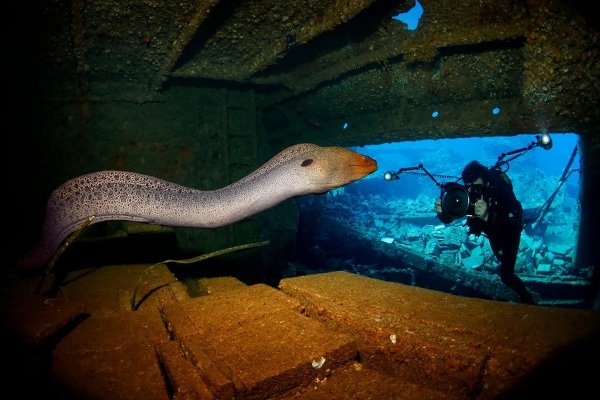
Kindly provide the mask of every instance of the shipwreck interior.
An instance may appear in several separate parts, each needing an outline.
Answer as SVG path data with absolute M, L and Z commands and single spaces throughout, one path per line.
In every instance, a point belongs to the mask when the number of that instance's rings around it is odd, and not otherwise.
M 334 382 L 334 378 L 379 383 L 395 398 L 483 398 L 514 398 L 534 392 L 547 377 L 586 378 L 591 372 L 581 367 L 565 372 L 562 361 L 575 354 L 593 358 L 598 355 L 596 314 L 600 307 L 600 274 L 597 243 L 600 148 L 598 95 L 600 91 L 600 32 L 593 1 L 531 0 L 303 0 L 180 0 L 173 2 L 154 0 L 45 0 L 33 3 L 10 1 L 11 33 L 5 39 L 5 147 L 8 171 L 5 193 L 8 204 L 5 270 L 0 276 L 3 305 L 3 335 L 18 342 L 14 356 L 18 380 L 48 380 L 75 398 L 129 397 L 174 398 L 188 389 L 198 398 L 280 398 L 311 395 L 300 389 L 315 384 L 333 399 L 350 386 L 358 392 L 376 389 Z M 231 225 L 213 229 L 157 226 L 113 220 L 89 226 L 48 271 L 18 271 L 15 264 L 39 237 L 49 193 L 69 179 L 95 171 L 118 170 L 142 173 L 195 189 L 214 190 L 244 178 L 284 148 L 299 143 L 355 148 L 382 143 L 477 137 L 507 137 L 571 131 L 579 135 L 580 178 L 578 236 L 574 267 L 591 271 L 583 310 L 549 308 L 539 312 L 574 331 L 560 336 L 541 314 L 531 318 L 540 324 L 518 331 L 530 339 L 530 328 L 546 332 L 543 346 L 500 370 L 498 365 L 510 358 L 509 347 L 481 353 L 471 344 L 492 332 L 475 326 L 448 332 L 477 332 L 457 350 L 473 368 L 461 368 L 438 341 L 427 356 L 413 356 L 418 368 L 408 371 L 412 357 L 376 350 L 412 338 L 385 334 L 385 344 L 371 345 L 347 332 L 362 329 L 360 323 L 344 331 L 352 338 L 324 355 L 324 360 L 353 360 L 330 366 L 324 379 L 316 352 L 307 374 L 291 367 L 272 378 L 257 377 L 254 381 L 231 366 L 220 369 L 229 385 L 221 382 L 182 340 L 185 358 L 208 386 L 205 393 L 185 379 L 179 381 L 166 343 L 141 358 L 156 368 L 157 385 L 148 372 L 140 382 L 109 384 L 111 359 L 95 347 L 96 371 L 87 376 L 85 360 L 74 366 L 68 362 L 89 350 L 64 344 L 78 328 L 104 317 L 109 306 L 94 308 L 111 285 L 128 280 L 138 287 L 139 268 L 126 277 L 98 280 L 103 287 L 88 301 L 85 287 L 69 290 L 68 282 L 79 282 L 71 274 L 103 266 L 152 264 L 167 259 L 184 259 L 266 239 L 270 244 L 206 260 L 199 266 L 171 265 L 154 279 L 179 278 L 192 298 L 211 292 L 213 286 L 197 284 L 211 278 L 230 277 L 249 287 L 248 304 L 278 287 L 290 297 L 302 292 L 303 314 L 338 324 L 317 292 L 347 295 L 359 314 L 371 312 L 367 301 L 352 297 L 368 284 L 345 277 L 310 288 L 295 283 L 290 261 L 298 259 L 299 205 L 292 199 Z M 18 297 L 41 285 L 49 285 L 50 302 L 79 301 L 85 305 L 31 339 L 32 319 L 71 309 L 61 304 L 41 313 L 36 297 L 22 302 Z M 506 317 L 506 312 L 472 299 L 458 302 L 455 311 L 473 304 L 481 312 Z M 134 337 L 152 337 L 147 331 L 135 331 L 137 317 L 124 317 L 114 330 L 131 329 Z M 426 313 L 448 299 L 437 292 L 415 308 Z M 175 309 L 158 299 L 163 325 L 170 326 Z M 423 14 L 409 25 L 399 17 L 418 6 Z M 216 347 L 205 351 L 213 365 L 224 358 Z M 394 386 L 392 376 L 404 376 L 411 388 Z M 546 390 L 585 390 L 585 386 L 550 387 Z M 447 369 L 432 366 L 435 350 Z M 238 302 L 220 303 L 226 316 Z M 427 317 L 432 321 L 442 317 L 442 310 Z M 433 343 L 429 332 L 418 343 Z M 118 269 L 104 268 L 102 273 L 120 273 Z M 361 369 L 365 379 L 351 378 Z M 85 389 L 75 381 L 93 382 Z M 514 346 L 528 347 L 524 339 Z

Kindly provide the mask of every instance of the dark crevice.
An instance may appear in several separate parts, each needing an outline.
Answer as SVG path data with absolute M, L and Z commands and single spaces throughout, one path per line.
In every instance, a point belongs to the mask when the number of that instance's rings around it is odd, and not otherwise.
M 167 398 L 172 399 L 176 393 L 175 388 L 170 378 L 165 365 L 161 358 L 158 354 L 156 354 L 157 362 L 161 376 L 165 386 Z
M 210 13 L 206 20 L 201 25 L 180 56 L 172 70 L 176 70 L 192 60 L 203 48 L 207 40 L 208 39 L 214 36 L 217 31 L 222 28 L 224 22 L 234 15 L 237 8 L 242 2 L 242 0 L 221 0 L 215 7 L 211 9 Z
M 387 23 L 392 22 L 391 17 L 399 11 L 399 2 L 391 1 L 377 1 L 361 12 L 348 22 L 316 37 L 308 43 L 290 47 L 282 59 L 276 64 L 256 73 L 252 78 L 262 78 L 270 76 L 289 73 L 303 65 L 309 64 L 326 55 L 339 50 L 352 43 L 360 43 Z

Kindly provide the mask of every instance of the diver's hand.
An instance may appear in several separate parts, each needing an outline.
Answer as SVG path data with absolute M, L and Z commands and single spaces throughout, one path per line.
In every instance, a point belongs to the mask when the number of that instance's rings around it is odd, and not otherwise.
M 434 209 L 437 214 L 441 214 L 442 213 L 441 200 L 439 197 L 438 200 L 437 198 L 434 205 Z
M 474 215 L 485 221 L 487 221 L 488 217 L 488 207 L 487 203 L 482 199 L 484 198 L 481 198 L 475 202 L 474 209 Z

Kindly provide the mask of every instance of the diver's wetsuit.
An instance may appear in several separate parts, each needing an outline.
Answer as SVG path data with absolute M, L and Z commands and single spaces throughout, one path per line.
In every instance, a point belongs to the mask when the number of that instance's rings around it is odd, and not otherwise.
M 522 281 L 515 273 L 515 266 L 520 240 L 521 232 L 523 228 L 522 219 L 522 205 L 517 199 L 512 189 L 512 185 L 497 170 L 489 169 L 487 183 L 484 188 L 483 197 L 488 205 L 488 220 L 486 221 L 474 216 L 468 217 L 467 224 L 470 228 L 469 232 L 479 235 L 483 232 L 488 237 L 493 253 L 500 262 L 500 276 L 503 283 L 515 291 L 519 296 L 522 303 L 534 304 L 532 296 L 526 288 Z M 440 214 L 438 219 L 445 223 L 451 222 L 446 215 Z

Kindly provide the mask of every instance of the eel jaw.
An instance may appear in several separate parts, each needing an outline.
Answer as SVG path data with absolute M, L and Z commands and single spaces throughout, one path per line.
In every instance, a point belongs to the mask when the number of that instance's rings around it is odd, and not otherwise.
M 354 180 L 360 179 L 376 171 L 378 167 L 377 162 L 373 159 L 367 156 L 357 153 L 358 157 L 354 157 L 353 163 L 350 164 L 350 170 L 352 175 L 357 177 Z
M 342 160 L 341 180 L 345 180 L 346 184 L 363 178 L 377 170 L 377 162 L 373 159 L 365 155 L 343 148 L 337 148 L 339 155 Z
M 373 159 L 364 155 L 342 147 L 329 147 L 323 149 L 326 156 L 323 158 L 329 161 L 329 183 L 322 182 L 318 185 L 321 188 L 314 193 L 324 193 L 329 190 L 341 187 L 357 180 L 361 179 L 377 170 L 377 162 Z

